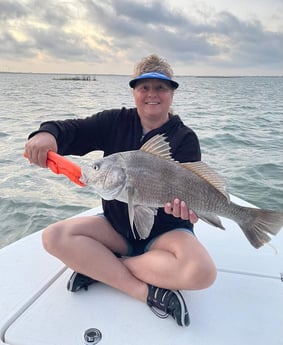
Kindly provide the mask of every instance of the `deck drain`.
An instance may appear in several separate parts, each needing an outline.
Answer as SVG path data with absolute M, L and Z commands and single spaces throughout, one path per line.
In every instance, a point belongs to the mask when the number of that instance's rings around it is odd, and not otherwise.
M 83 334 L 83 341 L 85 345 L 89 345 L 98 344 L 102 338 L 102 334 L 99 329 L 95 328 L 90 328 L 86 330 L 85 330 Z

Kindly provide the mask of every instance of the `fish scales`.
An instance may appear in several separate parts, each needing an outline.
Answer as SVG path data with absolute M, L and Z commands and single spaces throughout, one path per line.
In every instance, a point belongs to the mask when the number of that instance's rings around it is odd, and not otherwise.
M 143 145 L 140 150 L 116 153 L 95 161 L 92 167 L 82 167 L 82 182 L 92 186 L 101 197 L 107 200 L 114 199 L 128 203 L 129 218 L 131 226 L 135 225 L 140 238 L 148 238 L 154 222 L 154 218 L 157 212 L 157 208 L 163 207 L 168 202 L 172 202 L 176 198 L 185 201 L 194 212 L 203 220 L 217 227 L 224 229 L 219 216 L 231 219 L 238 223 L 247 238 L 254 247 L 258 248 L 271 239 L 268 234 L 276 235 L 283 225 L 283 212 L 245 207 L 236 204 L 230 201 L 229 196 L 225 189 L 224 183 L 218 174 L 203 162 L 180 163 L 173 160 L 170 154 L 170 146 L 163 135 L 156 135 Z
M 214 188 L 208 184 L 204 183 L 203 179 L 192 173 L 174 161 L 167 161 L 157 156 L 153 156 L 152 154 L 140 151 L 135 151 L 127 156 L 125 154 L 125 159 L 127 162 L 127 173 L 129 180 L 131 180 L 136 191 L 135 199 L 137 203 L 145 203 L 149 206 L 156 207 L 163 207 L 167 201 L 172 202 L 176 197 L 188 203 L 195 212 L 200 212 L 209 209 L 209 211 L 218 213 L 225 202 L 225 198 L 219 193 L 217 202 Z M 124 198 L 121 201 L 127 202 Z

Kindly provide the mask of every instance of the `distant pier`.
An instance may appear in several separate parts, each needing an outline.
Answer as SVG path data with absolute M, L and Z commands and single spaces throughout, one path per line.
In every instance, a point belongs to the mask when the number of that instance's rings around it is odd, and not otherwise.
M 52 78 L 55 80 L 72 81 L 96 81 L 96 77 L 95 76 L 85 75 L 81 76 L 78 75 L 74 76 L 67 76 Z

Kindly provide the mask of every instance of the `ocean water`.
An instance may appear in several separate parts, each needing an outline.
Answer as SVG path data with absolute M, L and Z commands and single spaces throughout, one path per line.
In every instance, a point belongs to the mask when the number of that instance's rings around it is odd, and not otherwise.
M 131 91 L 127 85 L 129 78 L 125 76 L 98 75 L 95 81 L 79 81 L 57 80 L 59 76 L 48 74 L 0 74 L 0 219 L 0 248 L 26 235 L 42 229 L 49 224 L 76 214 L 99 204 L 99 197 L 89 189 L 78 187 L 62 176 L 55 175 L 47 169 L 31 166 L 23 156 L 24 147 L 28 134 L 39 127 L 40 122 L 49 120 L 84 117 L 105 109 L 134 106 Z M 283 210 L 283 77 L 265 77 L 216 78 L 178 77 L 181 86 L 176 92 L 174 99 L 174 112 L 179 114 L 185 123 L 197 132 L 200 140 L 203 160 L 207 162 L 225 178 L 229 192 L 246 200 L 259 207 Z M 101 153 L 94 152 L 82 157 L 68 157 L 78 163 L 89 163 Z

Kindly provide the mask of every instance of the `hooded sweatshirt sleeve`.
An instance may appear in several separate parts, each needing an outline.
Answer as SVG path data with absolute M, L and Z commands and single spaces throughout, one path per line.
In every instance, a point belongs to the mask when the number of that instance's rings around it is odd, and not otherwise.
M 107 138 L 112 136 L 116 128 L 120 110 L 110 110 L 104 111 L 83 119 L 69 119 L 61 121 L 53 121 L 43 122 L 38 130 L 30 134 L 29 138 L 41 132 L 47 132 L 53 135 L 57 141 L 58 149 L 58 153 L 62 155 L 74 154 L 75 155 L 83 155 L 94 150 L 104 150 L 106 137 Z

